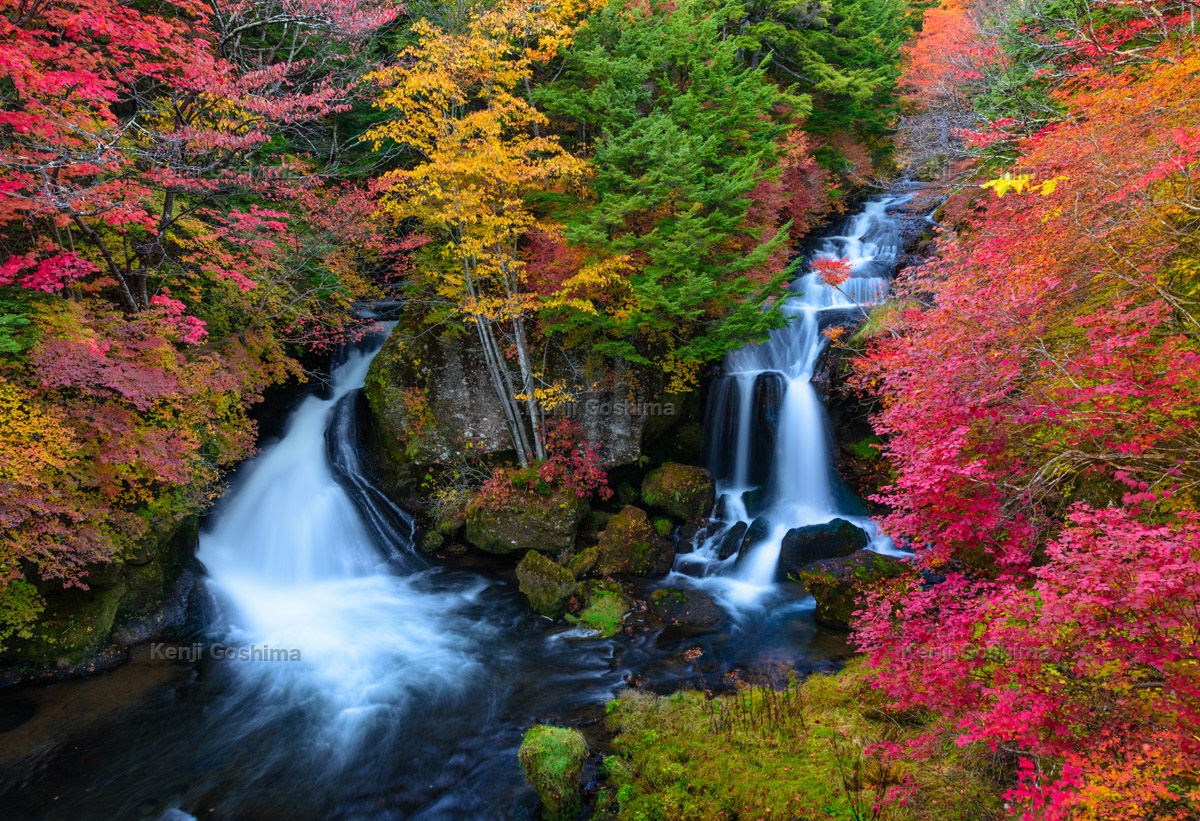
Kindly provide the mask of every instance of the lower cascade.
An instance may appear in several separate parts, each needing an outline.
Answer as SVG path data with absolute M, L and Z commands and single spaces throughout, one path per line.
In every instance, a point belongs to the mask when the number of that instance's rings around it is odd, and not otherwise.
M 284 438 L 247 467 L 210 530 L 202 534 L 198 556 L 209 571 L 209 587 L 216 599 L 229 642 L 288 653 L 292 664 L 244 665 L 238 668 L 270 682 L 251 681 L 250 685 L 290 689 L 317 699 L 341 745 L 352 744 L 376 720 L 422 689 L 453 689 L 472 663 L 463 636 L 445 620 L 472 591 L 434 592 L 419 589 L 411 547 L 411 517 L 376 496 L 360 494 L 356 500 L 334 474 L 337 467 L 351 489 L 367 485 L 353 457 L 353 401 L 382 338 L 367 351 L 354 351 L 333 373 L 329 399 L 309 395 L 294 412 Z
M 694 551 L 678 555 L 672 581 L 706 587 L 734 610 L 754 604 L 774 589 L 781 546 L 789 529 L 827 523 L 838 518 L 852 522 L 868 533 L 870 549 L 891 554 L 895 549 L 842 486 L 831 456 L 833 445 L 827 413 L 811 380 L 826 341 L 824 329 L 861 318 L 863 308 L 885 298 L 899 257 L 900 224 L 888 213 L 908 199 L 904 194 L 873 198 L 846 226 L 846 234 L 824 237 L 813 259 L 843 259 L 850 265 L 850 276 L 839 288 L 832 287 L 810 272 L 796 279 L 783 309 L 793 318 L 789 325 L 773 332 L 765 343 L 748 345 L 725 356 L 722 374 L 711 387 L 706 415 L 708 467 L 717 479 L 717 500 L 712 526 L 698 533 Z M 721 547 L 745 530 L 740 548 L 722 556 Z

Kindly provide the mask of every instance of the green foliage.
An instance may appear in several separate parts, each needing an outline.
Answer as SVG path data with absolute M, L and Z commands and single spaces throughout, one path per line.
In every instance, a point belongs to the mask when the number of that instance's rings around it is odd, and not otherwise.
M 743 232 L 752 189 L 777 161 L 777 142 L 789 129 L 788 121 L 808 112 L 808 98 L 779 88 L 762 68 L 746 68 L 733 40 L 723 35 L 734 9 L 713 9 L 698 0 L 686 0 L 671 11 L 653 4 L 647 14 L 613 4 L 594 15 L 578 33 L 560 80 L 534 92 L 534 98 L 555 115 L 573 121 L 579 134 L 590 143 L 593 161 L 592 201 L 571 216 L 567 239 L 613 256 L 630 254 L 636 266 L 628 279 L 634 295 L 626 309 L 605 315 L 566 316 L 554 329 L 604 334 L 596 350 L 642 362 L 665 349 L 684 362 L 709 360 L 783 322 L 777 310 L 764 310 L 765 299 L 778 293 L 789 271 L 774 271 L 764 283 L 747 275 L 765 264 L 787 239 L 786 225 L 747 252 L 736 241 Z
M 879 458 L 882 454 L 882 440 L 877 436 L 873 434 L 860 440 L 844 443 L 843 448 L 847 450 L 860 459 L 871 460 Z
M 15 579 L 0 588 L 0 650 L 4 649 L 5 643 L 14 637 L 27 639 L 33 635 L 31 629 L 44 609 L 45 601 L 34 586 L 25 580 Z
M 613 755 L 601 767 L 608 784 L 598 803 L 622 819 L 810 818 L 815 819 L 958 819 L 974 821 L 1001 817 L 1002 810 L 993 778 L 1005 774 L 997 759 L 979 744 L 961 749 L 946 739 L 923 742 L 931 727 L 926 716 L 895 713 L 855 666 L 835 676 L 816 676 L 800 684 L 793 675 L 776 687 L 748 687 L 712 700 L 702 692 L 684 691 L 665 698 L 631 690 L 608 704 L 608 724 L 616 733 Z M 886 753 L 907 744 L 920 744 L 929 750 L 925 761 L 894 760 Z
M 36 341 L 36 328 L 32 326 L 29 314 L 35 297 L 23 289 L 5 287 L 0 289 L 0 354 L 15 354 L 27 349 Z
M 805 127 L 813 133 L 824 134 L 840 131 L 876 137 L 886 135 L 893 125 L 898 97 L 897 81 L 900 75 L 900 50 L 919 19 L 905 0 L 838 0 L 817 4 L 799 0 L 749 0 L 744 7 L 745 31 L 737 39 L 755 65 L 761 59 L 768 59 L 768 70 L 786 83 L 797 82 L 813 94 L 813 112 Z

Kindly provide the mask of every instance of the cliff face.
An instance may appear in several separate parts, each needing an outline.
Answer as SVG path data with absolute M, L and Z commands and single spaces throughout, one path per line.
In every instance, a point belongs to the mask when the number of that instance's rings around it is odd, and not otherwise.
M 465 335 L 408 337 L 398 329 L 373 362 L 364 388 L 371 418 L 370 443 L 379 476 L 395 498 L 408 499 L 428 471 L 456 464 L 465 452 L 484 457 L 515 457 L 501 407 L 473 339 Z M 546 363 L 547 381 L 570 386 L 569 398 L 547 411 L 548 418 L 567 418 L 579 424 L 583 439 L 592 443 L 606 468 L 639 464 L 646 449 L 660 440 L 699 404 L 698 394 L 673 394 L 666 392 L 662 375 L 655 370 L 618 360 L 601 365 L 570 362 L 561 357 Z

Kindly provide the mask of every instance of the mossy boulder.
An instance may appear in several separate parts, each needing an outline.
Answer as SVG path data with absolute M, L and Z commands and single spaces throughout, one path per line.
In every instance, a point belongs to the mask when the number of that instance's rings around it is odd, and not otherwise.
M 565 565 L 576 579 L 582 579 L 594 569 L 600 557 L 600 550 L 598 545 L 592 545 L 569 556 L 565 561 Z
M 899 576 L 912 571 L 906 561 L 863 549 L 845 557 L 834 558 L 812 563 L 796 575 L 816 601 L 815 618 L 821 624 L 840 629 L 850 629 L 854 612 L 862 608 L 863 593 L 878 581 Z
M 63 588 L 59 581 L 40 581 L 25 587 L 43 599 L 45 608 L 27 635 L 13 636 L 0 651 L 0 667 L 66 670 L 104 652 L 121 631 L 140 631 L 150 636 L 170 626 L 163 613 L 168 593 L 179 578 L 186 559 L 194 553 L 198 532 L 197 517 L 168 508 L 147 513 L 148 531 L 140 541 L 130 545 L 107 562 L 90 565 L 85 580 L 89 589 Z
M 534 490 L 516 491 L 501 503 L 481 495 L 472 500 L 466 507 L 466 538 L 473 545 L 488 552 L 505 554 L 520 550 L 535 550 L 554 555 L 559 555 L 574 545 L 579 524 L 587 510 L 587 503 L 568 488 L 559 488 L 541 492 Z
M 469 334 L 421 335 L 409 336 L 399 331 L 390 336 L 372 362 L 365 381 L 364 392 L 372 423 L 369 431 L 371 459 L 386 489 L 395 497 L 404 498 L 415 489 L 432 466 L 452 464 L 467 442 L 472 442 L 482 454 L 509 451 L 512 447 L 501 406 L 486 370 L 480 366 L 475 342 Z
M 611 517 L 598 542 L 599 556 L 594 570 L 601 575 L 660 575 L 669 571 L 674 561 L 674 547 L 670 541 L 660 537 L 643 509 L 628 505 Z
M 718 623 L 723 616 L 723 612 L 710 597 L 700 591 L 688 588 L 662 588 L 653 592 L 648 599 L 648 606 L 651 613 L 660 620 L 672 624 L 700 626 L 708 626 Z
M 456 330 L 432 334 L 428 328 L 398 325 L 371 364 L 363 389 L 371 421 L 368 433 L 373 466 L 388 491 L 400 499 L 411 498 L 427 473 L 454 465 L 468 442 L 474 453 L 485 456 L 512 456 L 516 451 L 505 421 L 507 415 L 497 396 L 475 333 Z M 606 467 L 640 464 L 645 430 L 652 422 L 656 429 L 679 418 L 684 397 L 664 396 L 663 374 L 659 368 L 627 362 L 619 358 L 596 358 L 588 351 L 569 352 L 556 350 L 541 364 L 547 381 L 559 384 L 579 399 L 566 410 Z
M 632 608 L 632 603 L 620 586 L 612 582 L 594 581 L 584 585 L 581 592 L 584 606 L 578 616 L 567 615 L 567 621 L 592 629 L 601 637 L 610 637 L 620 630 L 625 617 Z
M 566 608 L 567 602 L 576 590 L 576 580 L 571 571 L 535 551 L 531 550 L 523 557 L 516 570 L 520 591 L 526 596 L 532 608 L 539 613 L 552 617 L 561 615 Z
M 434 553 L 441 549 L 445 544 L 446 538 L 442 533 L 437 530 L 429 530 L 422 533 L 419 537 L 417 541 L 418 546 L 421 551 L 427 553 Z
M 48 600 L 51 605 L 32 629 L 31 638 L 12 642 L 13 654 L 26 664 L 67 666 L 102 648 L 113 630 L 118 611 L 129 586 L 123 573 L 114 585 L 102 588 L 94 587 L 86 591 L 74 588 L 64 590 Z
M 536 791 L 543 804 L 543 818 L 549 821 L 570 821 L 577 816 L 581 805 L 580 780 L 588 752 L 588 747 L 582 735 L 576 730 L 539 724 L 527 731 L 519 748 L 518 755 L 527 781 Z
M 715 484 L 712 474 L 705 468 L 675 463 L 667 463 L 649 473 L 642 483 L 641 498 L 648 505 L 658 509 L 680 522 L 690 521 L 704 517 L 712 510 L 715 500 Z

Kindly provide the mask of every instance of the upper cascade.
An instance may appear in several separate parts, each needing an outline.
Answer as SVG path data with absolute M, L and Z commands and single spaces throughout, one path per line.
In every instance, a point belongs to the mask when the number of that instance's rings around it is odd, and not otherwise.
M 811 261 L 834 258 L 849 263 L 850 277 L 837 288 L 810 272 L 796 279 L 783 309 L 794 319 L 760 344 L 751 344 L 726 355 L 723 375 L 712 385 L 706 416 L 708 462 L 718 483 L 718 500 L 713 516 L 722 526 L 708 529 L 694 552 L 680 555 L 676 570 L 712 580 L 730 603 L 756 599 L 772 586 L 783 538 L 792 528 L 829 522 L 835 518 L 850 519 L 868 532 L 872 549 L 890 550 L 890 543 L 869 520 L 844 511 L 840 483 L 832 462 L 832 443 L 827 412 L 810 380 L 827 339 L 822 330 L 839 321 L 839 313 L 859 312 L 885 298 L 899 258 L 901 224 L 890 213 L 910 195 L 889 195 L 872 199 L 845 224 L 845 233 L 823 237 Z M 721 557 L 721 545 L 740 522 L 748 526 L 744 549 Z

